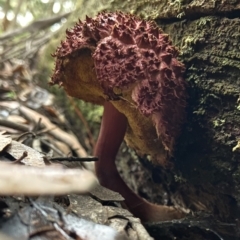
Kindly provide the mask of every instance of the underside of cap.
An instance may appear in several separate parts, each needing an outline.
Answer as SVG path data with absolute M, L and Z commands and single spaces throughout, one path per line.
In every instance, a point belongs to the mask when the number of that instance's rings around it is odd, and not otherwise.
M 88 18 L 83 22 L 78 22 L 73 29 L 66 31 L 67 37 L 57 49 L 53 56 L 56 57 L 56 64 L 54 73 L 52 77 L 52 83 L 63 85 L 69 95 L 101 105 L 106 100 L 111 100 L 116 108 L 127 116 L 129 125 L 126 136 L 127 143 L 141 155 L 150 155 L 152 159 L 159 163 L 172 154 L 175 140 L 179 134 L 185 113 L 186 97 L 185 82 L 183 78 L 184 66 L 176 58 L 179 52 L 171 43 L 168 36 L 153 22 L 142 20 L 132 15 L 117 12 L 113 13 L 99 13 L 96 18 Z

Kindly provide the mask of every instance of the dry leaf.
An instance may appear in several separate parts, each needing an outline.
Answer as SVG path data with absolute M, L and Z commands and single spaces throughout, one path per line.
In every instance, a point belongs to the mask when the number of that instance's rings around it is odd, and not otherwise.
M 17 115 L 11 114 L 13 115 L 9 115 L 7 118 L 8 121 L 11 121 L 15 123 L 26 124 L 27 124 L 26 118 L 25 120 L 23 117 Z
M 4 148 L 9 145 L 12 141 L 11 137 L 8 135 L 4 135 L 0 134 L 0 151 L 3 151 Z
M 43 154 L 27 146 L 16 141 L 12 141 L 10 146 L 6 148 L 6 152 L 7 152 L 16 159 L 18 159 L 23 156 L 23 152 L 27 152 L 27 156 L 22 160 L 21 159 L 21 163 L 24 163 L 25 165 L 37 167 L 44 167 L 45 165 L 43 158 L 44 156 Z
M 68 216 L 65 216 L 65 227 L 68 231 L 73 232 L 77 235 L 78 239 L 82 239 L 87 240 L 87 239 L 92 240 L 126 240 L 128 239 L 126 235 L 118 233 L 116 230 L 108 226 L 98 224 L 88 221 L 84 219 L 80 219 L 76 221 L 76 217 L 70 215 L 66 215 Z

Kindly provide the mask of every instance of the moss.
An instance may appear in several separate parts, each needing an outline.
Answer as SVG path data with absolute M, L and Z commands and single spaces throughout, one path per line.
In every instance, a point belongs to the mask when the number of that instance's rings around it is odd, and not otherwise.
M 189 0 L 138 0 L 126 1 L 116 0 L 112 0 L 110 9 L 113 11 L 115 10 L 119 10 L 140 16 L 143 18 L 148 19 L 155 19 L 159 18 L 163 19 L 174 18 L 181 18 L 185 17 L 185 10 L 188 6 Z
M 216 119 L 214 120 L 213 121 L 213 126 L 216 127 L 223 126 L 225 122 L 225 119 Z
M 173 41 L 179 48 L 181 53 L 180 57 L 187 67 L 186 76 L 188 83 L 189 101 L 187 123 L 179 142 L 175 163 L 184 178 L 193 183 L 198 184 L 199 182 L 214 185 L 216 190 L 219 189 L 224 192 L 231 192 L 235 197 L 239 199 L 239 192 L 240 181 L 239 168 L 236 168 L 237 163 L 240 153 L 236 147 L 240 137 L 240 114 L 239 110 L 240 70 L 239 42 L 240 40 L 239 32 L 240 20 L 223 18 L 214 16 L 216 17 L 205 17 L 190 21 L 184 21 L 167 24 L 163 22 L 159 22 L 161 27 L 171 36 Z

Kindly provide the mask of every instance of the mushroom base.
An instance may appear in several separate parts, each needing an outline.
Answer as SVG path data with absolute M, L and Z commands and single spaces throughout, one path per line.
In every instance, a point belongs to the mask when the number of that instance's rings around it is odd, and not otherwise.
M 120 113 L 110 102 L 105 102 L 104 107 L 104 112 L 101 127 L 97 144 L 94 153 L 100 159 L 95 165 L 95 171 L 101 185 L 119 193 L 125 198 L 123 205 L 125 207 L 137 217 L 141 219 L 144 222 L 152 222 L 169 220 L 181 218 L 185 215 L 183 213 L 177 210 L 172 207 L 157 205 L 150 203 L 143 199 L 131 190 L 123 180 L 119 174 L 116 167 L 115 163 L 115 159 L 119 148 L 122 142 L 128 125 L 128 121 L 124 114 Z

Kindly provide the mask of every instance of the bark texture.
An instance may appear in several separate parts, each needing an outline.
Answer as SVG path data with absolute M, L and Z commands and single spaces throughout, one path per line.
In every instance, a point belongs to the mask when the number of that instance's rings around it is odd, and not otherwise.
M 211 184 L 216 188 L 228 194 L 232 194 L 239 200 L 240 171 L 239 164 L 240 112 L 239 103 L 240 77 L 240 55 L 239 51 L 240 31 L 240 19 L 230 16 L 209 16 L 203 17 L 190 21 L 184 21 L 167 24 L 160 24 L 164 30 L 170 34 L 174 42 L 179 44 L 182 53 L 181 57 L 187 68 L 186 73 L 186 78 L 189 84 L 188 116 L 188 120 L 180 142 L 178 147 L 179 151 L 176 155 L 176 164 L 185 177 L 189 179 L 192 183 Z

